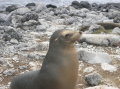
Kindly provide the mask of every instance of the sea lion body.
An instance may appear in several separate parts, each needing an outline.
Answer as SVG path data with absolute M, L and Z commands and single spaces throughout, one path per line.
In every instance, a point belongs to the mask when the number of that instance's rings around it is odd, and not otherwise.
M 9 89 L 75 89 L 76 81 L 77 83 L 78 69 L 78 59 L 76 50 L 74 46 L 74 42 L 80 39 L 81 33 L 77 31 L 61 30 L 55 32 L 54 33 L 51 37 L 50 42 L 49 49 L 44 60 L 42 65 L 41 70 L 30 72 L 18 76 L 12 81 L 11 86 L 11 88 Z

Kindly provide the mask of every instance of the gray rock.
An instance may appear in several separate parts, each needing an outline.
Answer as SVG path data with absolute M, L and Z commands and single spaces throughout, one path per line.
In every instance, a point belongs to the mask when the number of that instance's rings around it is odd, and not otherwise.
M 40 12 L 46 10 L 47 8 L 45 4 L 38 4 L 36 7 L 35 11 L 38 12 Z
M 10 25 L 10 21 L 8 21 L 8 17 L 10 17 L 6 14 L 0 13 L 0 24 L 1 26 L 5 25 L 9 26 L 7 25 Z
M 65 14 L 69 14 L 69 10 L 65 9 L 67 8 L 60 7 L 58 8 L 56 8 L 54 12 L 55 15 Z
M 81 8 L 80 3 L 77 1 L 73 1 L 71 5 L 72 6 L 77 9 L 80 8 Z
M 89 73 L 91 74 L 85 75 L 85 81 L 86 81 L 88 85 L 93 86 L 99 85 L 100 84 L 102 80 L 102 76 L 100 74 L 96 73 Z
M 19 62 L 20 58 L 19 60 L 18 56 L 14 56 L 12 59 L 13 61 L 18 62 Z
M 47 4 L 46 7 L 49 8 L 57 8 L 57 6 L 51 4 Z
M 116 23 L 120 23 L 120 15 L 117 15 L 114 19 L 113 21 Z
M 0 82 L 2 82 L 4 78 L 1 76 L 0 77 Z M 0 87 L 0 89 L 1 89 L 1 88 Z
M 18 44 L 18 40 L 14 39 L 12 39 L 9 41 L 13 44 Z
M 7 62 L 4 58 L 0 58 L 0 65 L 5 65 Z
M 88 1 L 81 1 L 80 4 L 81 8 L 86 8 L 91 9 L 91 6 Z
M 45 25 L 38 25 L 36 28 L 36 30 L 42 32 L 40 31 L 44 32 L 48 29 L 47 28 Z
M 90 44 L 104 46 L 120 46 L 120 36 L 119 35 L 107 34 L 83 34 L 81 38 L 81 42 L 85 42 Z
M 102 62 L 101 67 L 104 71 L 114 72 L 117 71 L 117 67 L 114 66 L 107 63 L 103 63 Z
M 21 7 L 23 8 L 19 8 L 14 11 L 15 14 L 24 15 L 26 13 L 30 12 L 31 10 L 30 9 L 26 7 Z
M 5 76 L 9 76 L 15 74 L 16 70 L 14 69 L 8 69 L 3 72 L 3 73 Z
M 70 18 L 66 19 L 65 18 L 64 24 L 66 25 L 70 25 L 76 22 L 78 22 L 78 19 L 73 17 Z
M 91 8 L 92 10 L 97 11 L 99 6 L 97 3 L 92 3 Z
M 65 29 L 66 26 L 64 25 L 51 25 L 47 30 L 47 32 L 53 32 L 58 30 Z
M 80 11 L 82 12 L 80 13 L 86 13 L 90 12 L 90 11 L 90 10 L 86 8 L 82 8 Z M 91 11 L 91 12 L 95 12 L 93 11 Z
M 39 18 L 37 13 L 33 12 L 29 12 L 31 13 L 26 13 L 21 20 L 23 22 L 29 21 L 30 20 L 34 20 L 38 21 L 38 17 Z
M 13 27 L 7 26 L 9 27 L 5 27 L 3 28 L 4 30 L 3 40 L 6 41 L 10 41 L 11 39 L 15 39 L 19 41 L 22 39 L 22 36 L 16 31 L 15 30 Z
M 104 27 L 103 27 L 99 25 L 93 24 L 95 25 L 91 25 L 87 31 L 85 31 L 85 33 L 90 34 L 95 32 L 99 30 L 104 30 Z
M 111 20 L 103 20 L 103 23 L 114 23 L 113 20 L 114 19 L 109 19 Z
M 40 25 L 40 22 L 35 20 L 30 20 L 23 23 L 24 26 L 29 26 Z
M 34 3 L 30 3 L 26 4 L 26 7 L 36 6 L 36 4 Z
M 92 67 L 88 67 L 84 69 L 84 72 L 89 73 L 94 71 L 94 68 Z
M 36 59 L 34 60 L 43 60 L 45 56 L 45 54 L 43 53 L 30 53 L 29 55 L 28 53 L 28 58 L 32 59 L 32 60 Z
M 117 27 L 113 29 L 112 32 L 114 34 L 119 34 L 120 36 L 120 28 L 118 27 Z
M 86 8 L 90 9 L 91 7 L 91 6 L 88 1 L 81 1 L 80 3 L 77 1 L 73 1 L 71 5 L 72 6 L 77 9 L 82 8 Z
M 85 42 L 84 42 L 80 45 L 84 48 L 87 48 L 88 44 Z
M 66 21 L 64 20 L 66 19 L 55 19 L 57 20 L 52 20 L 52 22 L 58 25 L 64 25 Z
M 23 16 L 19 15 L 12 15 L 11 18 L 11 22 L 14 27 L 18 27 L 22 26 L 21 18 L 22 20 Z
M 119 11 L 112 9 L 110 9 L 108 13 L 105 15 L 110 19 L 114 19 L 116 16 L 117 18 L 120 13 Z
M 6 21 L 7 15 L 2 13 L 0 13 L 0 20 L 2 20 Z
M 99 22 L 103 22 L 104 20 L 108 20 L 108 18 L 104 15 L 101 13 L 96 13 L 98 14 L 94 13 L 89 13 L 91 12 L 87 13 L 86 14 L 86 18 L 84 19 L 83 26 L 85 22 L 86 23 L 89 25 L 94 24 Z
M 9 12 L 11 12 L 17 9 L 18 9 L 17 5 L 13 5 L 6 7 L 6 11 Z
M 94 52 L 82 50 L 81 49 L 78 53 L 79 55 L 80 61 L 83 61 L 91 64 L 102 63 L 110 63 L 112 60 L 110 56 L 106 53 L 100 52 Z
M 39 43 L 39 45 L 37 45 L 36 49 L 35 47 L 36 51 L 44 51 L 48 50 L 49 46 L 49 42 L 48 41 L 44 42 Z

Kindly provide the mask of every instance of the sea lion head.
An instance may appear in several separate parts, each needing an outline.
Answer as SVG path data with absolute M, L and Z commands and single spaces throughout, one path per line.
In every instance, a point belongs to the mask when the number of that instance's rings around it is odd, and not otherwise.
M 55 45 L 53 46 L 58 45 L 68 45 L 66 46 L 74 44 L 76 41 L 79 41 L 80 37 L 82 34 L 83 33 L 79 31 L 69 30 L 58 30 L 54 32 L 50 39 L 50 44 Z

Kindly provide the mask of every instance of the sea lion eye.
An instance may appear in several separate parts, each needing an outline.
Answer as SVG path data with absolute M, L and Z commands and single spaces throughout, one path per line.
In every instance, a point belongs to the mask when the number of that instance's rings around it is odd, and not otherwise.
M 71 34 L 67 34 L 66 33 L 65 38 L 69 38 L 73 35 Z

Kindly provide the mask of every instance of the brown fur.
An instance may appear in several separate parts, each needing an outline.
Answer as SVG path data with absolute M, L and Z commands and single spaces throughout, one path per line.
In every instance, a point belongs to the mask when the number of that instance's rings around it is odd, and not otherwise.
M 78 69 L 78 60 L 77 53 L 74 46 L 74 42 L 80 39 L 81 33 L 77 31 L 60 30 L 55 32 L 54 33 L 51 37 L 50 42 L 49 49 L 43 62 L 43 64 L 41 68 L 41 70 L 31 72 L 23 74 L 17 77 L 13 80 L 11 85 L 11 89 L 75 89 L 76 81 L 77 83 Z

